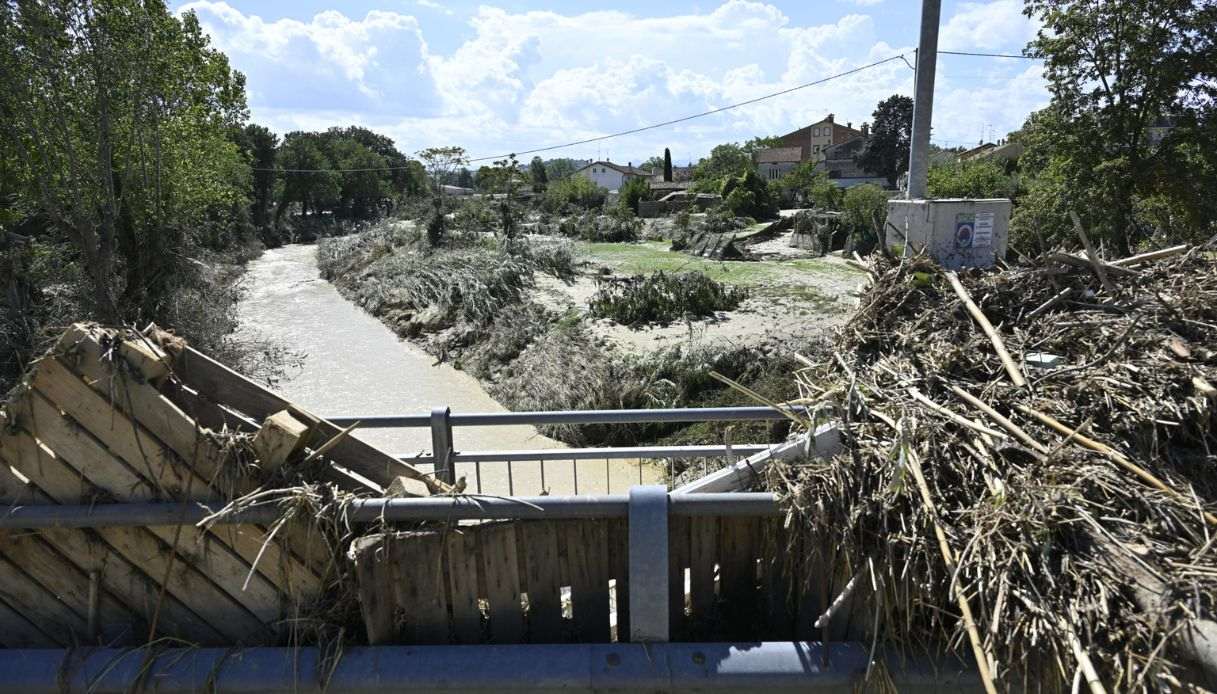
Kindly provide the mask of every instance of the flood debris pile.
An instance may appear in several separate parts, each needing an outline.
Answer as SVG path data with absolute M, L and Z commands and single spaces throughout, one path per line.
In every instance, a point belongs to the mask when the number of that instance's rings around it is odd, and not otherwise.
M 352 622 L 358 628 L 358 609 L 344 557 L 351 530 L 341 522 L 343 505 L 356 496 L 423 495 L 447 491 L 446 486 L 354 438 L 343 430 L 235 373 L 155 326 L 143 331 L 76 324 L 33 367 L 0 411 L 0 500 L 4 506 L 121 504 L 134 515 L 115 526 L 0 531 L 0 646 L 140 645 L 166 638 L 201 645 L 281 645 L 318 642 Z M 201 502 L 220 512 L 200 524 L 152 525 L 138 512 L 144 502 Z M 266 525 L 216 523 L 233 508 L 268 503 L 277 507 L 276 521 Z
M 853 596 L 840 579 L 828 589 L 853 601 L 849 618 L 867 625 L 871 637 L 917 651 L 936 643 L 977 661 L 980 674 L 996 689 L 1117 691 L 1217 686 L 1217 415 L 1217 268 L 1212 247 L 1180 248 L 1112 262 L 1059 253 L 1008 270 L 946 273 L 926 258 L 874 259 L 869 266 L 872 281 L 858 312 L 840 333 L 834 349 L 796 374 L 804 401 L 844 422 L 848 450 L 831 461 L 771 466 L 766 485 L 784 495 L 790 529 L 801 548 L 805 581 L 823 581 L 823 566 L 846 567 L 839 579 L 853 578 Z

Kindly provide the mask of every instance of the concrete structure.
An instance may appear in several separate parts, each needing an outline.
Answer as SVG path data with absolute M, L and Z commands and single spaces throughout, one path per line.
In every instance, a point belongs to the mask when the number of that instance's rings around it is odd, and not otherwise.
M 795 146 L 763 149 L 756 151 L 753 156 L 754 161 L 757 167 L 757 173 L 763 180 L 775 180 L 784 176 L 795 168 L 803 161 L 802 148 Z
M 650 178 L 651 172 L 635 167 L 631 164 L 623 165 L 605 161 L 595 161 L 575 171 L 575 174 L 584 177 L 601 187 L 611 192 L 618 191 L 625 181 L 631 178 Z
M 904 255 L 912 255 L 923 249 L 943 267 L 954 270 L 966 267 L 989 267 L 1006 254 L 1011 206 L 1009 199 L 952 199 L 930 200 L 923 199 L 909 200 L 896 199 L 889 201 L 885 244 L 892 249 L 899 249 Z

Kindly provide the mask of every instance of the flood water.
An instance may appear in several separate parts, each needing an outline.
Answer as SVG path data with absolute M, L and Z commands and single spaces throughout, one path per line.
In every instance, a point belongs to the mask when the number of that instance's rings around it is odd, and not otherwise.
M 319 276 L 314 245 L 291 245 L 269 250 L 250 264 L 243 282 L 247 293 L 237 309 L 243 335 L 268 337 L 305 355 L 303 367 L 291 371 L 275 388 L 287 398 L 316 414 L 338 416 L 396 415 L 429 413 L 434 406 L 449 406 L 454 413 L 505 411 L 472 376 L 435 360 L 420 348 L 401 340 L 380 321 L 342 297 L 334 287 Z M 539 494 L 542 489 L 542 467 L 536 460 L 511 463 L 495 462 L 457 464 L 457 474 L 466 476 L 469 491 L 476 491 L 480 467 L 481 491 L 496 494 Z M 551 449 L 565 445 L 543 436 L 530 426 L 500 426 L 496 427 L 461 427 L 454 429 L 454 447 L 457 451 Z M 624 461 L 578 461 L 578 493 L 622 493 L 631 484 L 656 481 L 658 470 Z M 431 450 L 429 429 L 357 429 L 353 435 L 391 454 L 404 456 Z M 576 471 L 571 461 L 549 461 L 544 464 L 544 489 L 551 493 L 575 493 Z

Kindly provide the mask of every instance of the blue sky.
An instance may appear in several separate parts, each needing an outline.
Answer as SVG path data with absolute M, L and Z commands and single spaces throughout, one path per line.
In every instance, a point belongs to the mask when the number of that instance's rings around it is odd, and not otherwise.
M 821 0 L 817 2 L 523 2 L 443 2 L 436 0 L 245 2 L 238 0 L 198 0 L 174 5 L 178 11 L 194 10 L 214 42 L 247 77 L 252 118 L 279 133 L 356 123 L 390 135 L 407 154 L 429 146 L 460 144 L 472 157 L 497 155 L 601 135 L 689 115 L 805 83 L 905 52 L 913 58 L 921 3 L 907 0 Z M 877 102 L 893 93 L 911 94 L 913 72 L 899 60 L 841 79 L 717 115 L 596 144 L 579 146 L 543 155 L 639 162 L 669 146 L 678 163 L 703 156 L 716 144 L 791 131 L 833 113 L 839 123 L 867 122 Z M 1049 100 L 1037 61 L 945 56 L 940 58 L 934 117 L 935 142 L 967 145 L 1003 136 Z M 1018 54 L 1038 26 L 1022 15 L 1020 0 L 944 2 L 940 49 Z

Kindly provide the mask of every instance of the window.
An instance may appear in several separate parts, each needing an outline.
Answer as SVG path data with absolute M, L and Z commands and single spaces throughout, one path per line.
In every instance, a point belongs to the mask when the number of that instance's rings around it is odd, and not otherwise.
M 820 130 L 818 127 L 813 129 L 813 136 L 817 136 L 816 137 L 820 136 Z

